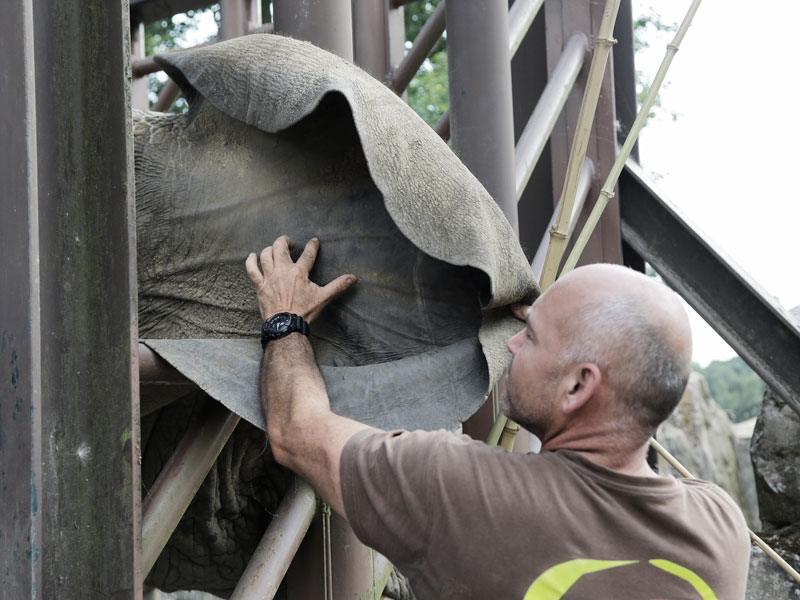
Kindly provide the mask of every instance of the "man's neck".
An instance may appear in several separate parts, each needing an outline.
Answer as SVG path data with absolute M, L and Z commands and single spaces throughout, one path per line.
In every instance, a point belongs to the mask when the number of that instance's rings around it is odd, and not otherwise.
M 564 435 L 557 435 L 543 441 L 542 451 L 569 450 L 582 456 L 594 463 L 617 472 L 629 475 L 643 477 L 659 477 L 647 464 L 647 443 L 638 446 L 626 445 L 626 440 L 617 436 L 601 435 L 577 435 L 573 433 L 568 437 Z

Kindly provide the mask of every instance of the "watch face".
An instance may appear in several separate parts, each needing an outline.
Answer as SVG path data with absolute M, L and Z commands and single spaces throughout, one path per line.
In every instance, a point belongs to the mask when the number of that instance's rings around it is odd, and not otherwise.
M 281 337 L 289 331 L 292 319 L 292 315 L 289 313 L 279 313 L 269 318 L 264 325 L 264 336 L 269 339 L 276 339 Z

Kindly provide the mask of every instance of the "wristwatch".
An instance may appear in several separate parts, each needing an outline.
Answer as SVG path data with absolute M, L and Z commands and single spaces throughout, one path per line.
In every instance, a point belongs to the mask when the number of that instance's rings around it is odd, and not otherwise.
M 296 314 L 286 312 L 282 312 L 269 317 L 263 324 L 261 331 L 261 339 L 262 349 L 265 349 L 268 342 L 282 338 L 294 332 L 298 332 L 308 336 L 310 332 L 309 326 L 303 318 Z

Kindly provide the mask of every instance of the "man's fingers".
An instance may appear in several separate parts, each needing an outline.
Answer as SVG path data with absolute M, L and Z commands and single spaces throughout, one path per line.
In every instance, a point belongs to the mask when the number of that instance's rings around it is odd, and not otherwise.
M 352 274 L 347 274 L 339 277 L 320 289 L 319 290 L 321 298 L 319 303 L 314 310 L 307 314 L 305 318 L 309 323 L 318 316 L 325 306 L 335 297 L 354 285 L 357 281 L 357 277 Z
M 321 289 L 324 295 L 324 302 L 326 303 L 352 286 L 357 282 L 357 277 L 352 274 L 347 274 L 339 277 L 329 283 Z
M 247 272 L 250 278 L 254 285 L 258 286 L 261 282 L 263 280 L 263 276 L 261 272 L 258 267 L 257 261 L 257 257 L 255 253 L 250 253 L 247 258 L 245 264 Z
M 290 250 L 294 248 L 295 244 L 287 235 L 283 235 L 276 239 L 272 246 L 273 250 L 273 258 L 276 264 L 284 264 L 292 262 L 290 254 Z
M 520 320 L 525 321 L 527 313 L 531 306 L 525 303 L 519 302 L 515 302 L 517 303 L 512 303 L 509 307 L 512 313 Z
M 310 272 L 315 262 L 319 248 L 319 242 L 316 238 L 312 238 L 306 245 L 303 252 L 297 261 L 297 266 L 308 272 Z
M 273 269 L 274 265 L 273 254 L 273 247 L 270 246 L 263 249 L 260 256 L 261 267 L 265 275 L 271 273 Z

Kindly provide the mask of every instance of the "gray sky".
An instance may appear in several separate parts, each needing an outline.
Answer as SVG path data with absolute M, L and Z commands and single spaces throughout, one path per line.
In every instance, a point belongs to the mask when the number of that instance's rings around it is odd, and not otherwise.
M 669 84 L 662 92 L 663 111 L 647 125 L 640 139 L 640 160 L 647 171 L 658 175 L 657 185 L 700 229 L 787 309 L 800 304 L 800 283 L 794 262 L 800 254 L 800 188 L 790 177 L 799 171 L 797 145 L 800 134 L 800 113 L 793 103 L 798 85 L 794 69 L 797 29 L 800 19 L 800 3 L 796 0 L 766 0 L 756 3 L 739 0 L 707 0 L 703 2 L 667 76 Z M 695 360 L 703 365 L 714 359 L 728 359 L 735 353 L 696 318 L 692 318 L 695 338 Z M 634 1 L 634 11 L 655 7 L 666 22 L 680 22 L 690 4 L 688 0 Z M 637 68 L 653 77 L 672 33 L 651 41 L 651 48 L 637 59 Z M 669 113 L 677 113 L 677 121 Z

